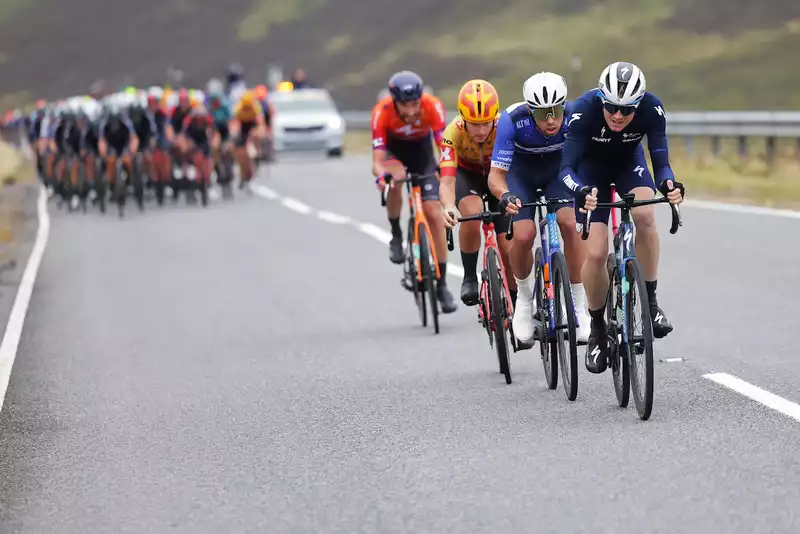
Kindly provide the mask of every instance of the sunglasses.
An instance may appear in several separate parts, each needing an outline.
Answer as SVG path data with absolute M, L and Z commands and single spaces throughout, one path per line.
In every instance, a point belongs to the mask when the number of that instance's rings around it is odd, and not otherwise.
M 622 106 L 613 104 L 609 102 L 603 101 L 603 107 L 611 116 L 619 112 L 625 117 L 629 116 L 636 111 L 638 105 L 626 106 Z
M 541 122 L 545 121 L 552 116 L 555 119 L 561 119 L 564 115 L 564 106 L 556 106 L 558 107 L 544 108 L 530 108 L 531 111 L 535 120 Z

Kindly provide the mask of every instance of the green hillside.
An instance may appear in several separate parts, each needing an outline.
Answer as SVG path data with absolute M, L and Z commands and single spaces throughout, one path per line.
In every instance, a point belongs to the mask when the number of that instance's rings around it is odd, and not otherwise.
M 649 87 L 673 110 L 710 109 L 800 109 L 800 73 L 793 58 L 800 49 L 800 0 L 775 0 L 759 3 L 731 0 L 514 0 L 493 4 L 469 0 L 446 4 L 422 0 L 408 0 L 401 5 L 383 0 L 227 0 L 219 3 L 194 0 L 141 0 L 132 4 L 100 0 L 1 0 L 0 5 L 0 60 L 5 74 L 0 81 L 0 90 L 9 94 L 54 96 L 83 91 L 93 80 L 103 77 L 114 83 L 129 81 L 145 84 L 163 80 L 166 68 L 172 64 L 185 71 L 190 81 L 201 83 L 231 60 L 240 60 L 254 76 L 262 77 L 268 64 L 277 62 L 287 70 L 303 65 L 314 82 L 328 86 L 344 109 L 370 108 L 378 92 L 395 69 L 413 68 L 450 103 L 462 81 L 472 77 L 486 77 L 496 84 L 505 103 L 519 100 L 522 81 L 537 70 L 554 70 L 568 78 L 573 96 L 593 86 L 603 66 L 615 60 L 635 61 L 646 73 Z M 580 70 L 571 69 L 579 58 Z

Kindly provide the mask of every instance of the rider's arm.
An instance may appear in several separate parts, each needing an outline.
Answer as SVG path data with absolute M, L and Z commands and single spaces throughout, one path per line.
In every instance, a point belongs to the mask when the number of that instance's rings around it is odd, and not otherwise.
M 589 124 L 584 118 L 583 106 L 579 106 L 579 100 L 567 120 L 567 130 L 562 151 L 561 165 L 559 172 L 559 178 L 566 188 L 574 195 L 583 186 L 577 175 L 577 170 L 584 156 L 591 135 L 588 130 Z
M 434 144 L 437 150 L 440 150 L 444 132 L 447 126 L 446 114 L 444 106 L 441 100 L 437 97 L 432 97 L 433 109 L 433 114 L 434 118 L 431 125 L 434 140 Z M 437 159 L 439 156 L 437 153 Z
M 492 159 L 488 179 L 488 186 L 492 194 L 499 200 L 505 192 L 509 190 L 506 179 L 507 173 L 513 161 L 514 151 L 514 146 L 515 128 L 508 111 L 503 111 L 497 125 L 497 133 L 492 155 Z
M 457 147 L 453 140 L 451 133 L 451 128 L 455 131 L 455 124 L 448 127 L 439 144 L 440 150 L 440 201 L 443 207 L 455 206 L 456 197 L 456 178 L 458 163 Z
M 385 111 L 380 104 L 373 109 L 372 120 L 372 171 L 375 178 L 383 175 L 386 171 L 385 163 L 387 159 L 386 140 L 387 130 L 385 120 Z
M 675 178 L 669 162 L 668 143 L 666 132 L 666 118 L 662 103 L 653 95 L 650 109 L 643 110 L 647 114 L 648 128 L 646 133 L 648 149 L 650 154 L 655 185 L 658 187 L 666 180 Z
M 101 157 L 105 158 L 107 154 L 108 145 L 105 136 L 105 128 L 106 124 L 104 119 L 99 123 L 98 130 L 98 152 Z
M 129 136 L 129 147 L 131 154 L 136 154 L 138 150 L 139 146 L 139 138 L 129 118 L 125 117 L 123 120 L 124 127 L 128 130 Z

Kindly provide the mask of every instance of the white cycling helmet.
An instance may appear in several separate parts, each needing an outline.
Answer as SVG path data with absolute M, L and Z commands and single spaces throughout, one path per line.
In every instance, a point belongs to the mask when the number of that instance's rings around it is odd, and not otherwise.
M 636 65 L 626 62 L 615 62 L 605 68 L 599 78 L 598 88 L 606 101 L 619 106 L 637 106 L 646 92 L 646 83 L 644 74 Z
M 164 91 L 162 87 L 158 86 L 151 86 L 148 90 L 148 96 L 160 102 L 164 95 Z
M 523 85 L 523 97 L 530 108 L 549 108 L 564 105 L 567 97 L 567 85 L 565 79 L 560 75 L 550 72 L 541 72 L 532 76 L 525 81 Z

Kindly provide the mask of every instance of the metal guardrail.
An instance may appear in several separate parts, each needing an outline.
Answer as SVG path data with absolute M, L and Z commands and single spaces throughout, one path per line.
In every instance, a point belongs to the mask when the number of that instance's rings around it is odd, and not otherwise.
M 741 136 L 756 137 L 783 137 L 800 138 L 800 112 L 767 112 L 763 111 L 729 112 L 675 112 L 667 113 L 667 133 L 671 135 L 684 136 L 704 136 L 737 137 Z M 348 129 L 357 130 L 370 129 L 371 111 L 346 111 L 342 113 Z M 452 120 L 457 115 L 452 112 L 448 114 L 448 120 Z

